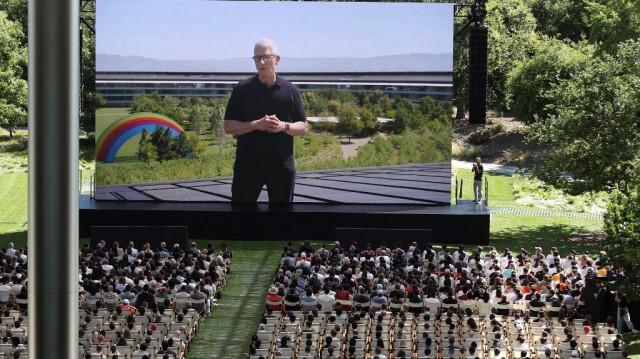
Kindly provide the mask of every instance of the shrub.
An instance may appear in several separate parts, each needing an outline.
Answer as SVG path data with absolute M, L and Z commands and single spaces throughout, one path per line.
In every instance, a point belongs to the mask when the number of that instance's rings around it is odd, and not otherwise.
M 570 46 L 557 39 L 548 39 L 545 41 L 541 41 L 539 46 L 535 49 L 535 53 L 532 57 L 520 62 L 510 74 L 506 84 L 508 105 L 519 120 L 528 123 L 533 123 L 538 118 L 546 118 L 549 114 L 548 105 L 553 101 L 544 95 L 562 80 L 570 78 L 585 63 L 594 47 L 578 45 Z
M 473 159 L 477 157 L 486 158 L 491 158 L 491 153 L 478 147 L 470 145 L 465 144 L 453 143 L 452 148 L 452 157 L 458 159 Z
M 467 142 L 473 145 L 480 145 L 487 142 L 491 139 L 492 133 L 493 135 L 492 130 L 489 129 L 484 131 L 474 133 L 467 138 Z

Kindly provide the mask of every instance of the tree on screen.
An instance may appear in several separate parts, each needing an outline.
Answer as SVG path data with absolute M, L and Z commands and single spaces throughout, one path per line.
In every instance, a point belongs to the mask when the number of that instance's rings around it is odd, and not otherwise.
M 360 133 L 364 127 L 363 122 L 358 118 L 357 113 L 357 109 L 352 106 L 345 106 L 340 109 L 338 116 L 338 123 L 336 127 L 336 131 L 341 134 L 348 136 L 348 142 L 351 143 L 351 137 L 356 135 Z
M 205 130 L 210 126 L 212 116 L 212 112 L 210 108 L 204 105 L 197 105 L 192 107 L 189 120 L 191 128 L 195 132 L 200 135 L 204 134 Z
M 157 157 L 156 152 L 155 146 L 151 142 L 146 129 L 143 129 L 140 140 L 138 146 L 137 156 L 139 161 L 148 164 Z
M 171 130 L 168 128 L 164 128 L 160 126 L 156 126 L 156 130 L 152 133 L 151 138 L 151 142 L 155 147 L 157 155 L 157 159 L 160 163 L 171 158 Z

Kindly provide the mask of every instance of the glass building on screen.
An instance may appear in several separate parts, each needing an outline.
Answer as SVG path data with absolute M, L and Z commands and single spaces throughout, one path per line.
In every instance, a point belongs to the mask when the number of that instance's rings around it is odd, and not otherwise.
M 177 98 L 190 97 L 200 97 L 205 98 L 229 96 L 233 87 L 238 81 L 254 76 L 256 73 L 212 73 L 140 72 L 96 72 L 96 91 L 105 97 L 107 107 L 127 107 L 131 105 L 133 97 L 141 93 L 150 94 L 156 90 L 161 97 L 170 96 Z M 378 91 L 388 95 L 390 99 L 405 97 L 417 103 L 421 97 L 429 96 L 440 102 L 451 102 L 453 95 L 453 72 L 430 72 L 386 73 L 374 73 L 279 73 L 279 75 L 295 84 L 301 92 L 312 91 L 320 91 L 331 88 L 358 93 L 362 92 L 371 93 Z

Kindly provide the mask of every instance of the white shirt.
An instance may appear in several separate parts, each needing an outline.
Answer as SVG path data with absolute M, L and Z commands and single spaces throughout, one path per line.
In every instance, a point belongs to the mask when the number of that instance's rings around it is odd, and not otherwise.
M 14 284 L 11 288 L 11 293 L 18 294 L 21 292 L 22 286 L 21 284 Z
M 528 345 L 525 340 L 525 342 L 521 344 L 518 342 L 516 342 L 515 346 L 512 347 L 512 350 L 515 351 L 529 351 L 530 349 Z
M 487 302 L 481 299 L 477 301 L 476 306 L 477 306 L 479 315 L 487 315 L 491 313 L 491 309 L 493 308 L 493 302 L 490 300 Z
M 9 295 L 11 291 L 11 286 L 7 285 L 0 285 L 0 302 L 7 302 L 9 298 Z
M 318 302 L 329 303 L 331 303 L 331 305 L 335 304 L 335 294 L 331 295 L 333 294 L 330 292 L 327 294 L 326 295 L 323 291 L 322 293 L 318 295 Z

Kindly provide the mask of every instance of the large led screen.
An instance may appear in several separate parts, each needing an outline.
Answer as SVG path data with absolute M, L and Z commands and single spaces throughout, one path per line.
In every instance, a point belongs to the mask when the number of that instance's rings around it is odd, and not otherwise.
M 451 101 L 453 94 L 453 4 L 345 2 L 99 0 L 96 11 L 96 87 L 101 106 L 96 113 L 96 199 L 124 201 L 187 201 L 226 202 L 230 201 L 237 147 L 242 135 L 232 136 L 224 132 L 225 113 L 234 86 L 257 75 L 257 65 L 253 59 L 255 42 L 265 38 L 273 40 L 278 48 L 277 74 L 297 87 L 306 114 L 308 133 L 293 139 L 296 173 L 294 202 L 323 203 L 449 205 L 451 189 Z M 266 187 L 259 196 L 258 202 L 268 201 Z

